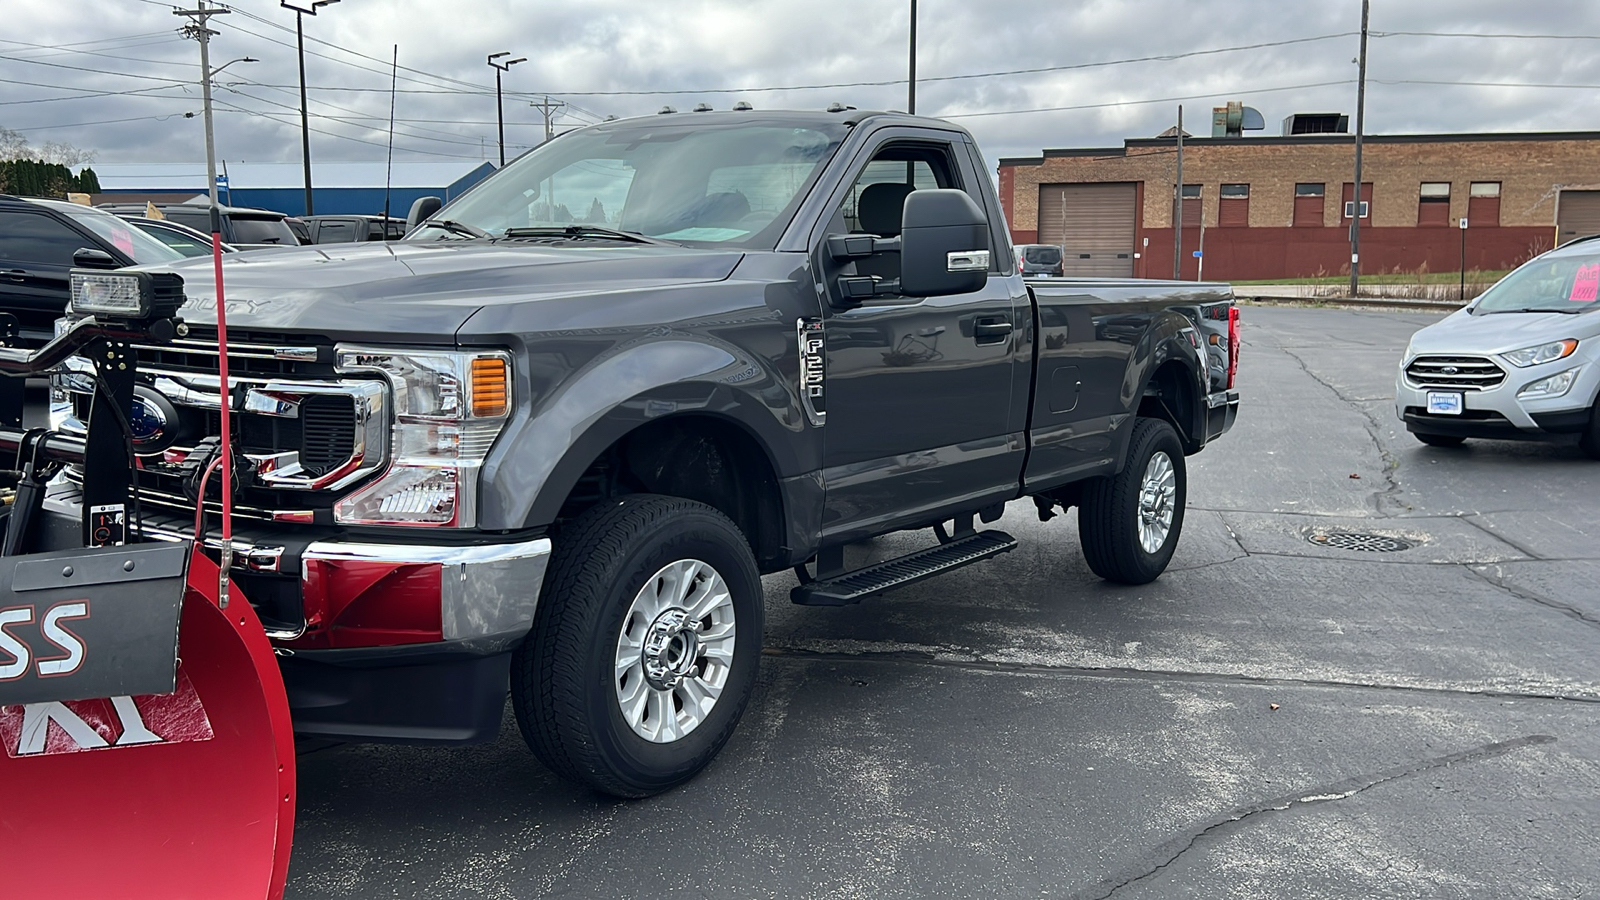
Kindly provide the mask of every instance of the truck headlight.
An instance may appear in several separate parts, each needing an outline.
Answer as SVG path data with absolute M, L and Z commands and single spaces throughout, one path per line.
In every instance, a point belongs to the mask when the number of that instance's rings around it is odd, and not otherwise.
M 339 345 L 335 360 L 340 373 L 381 373 L 389 380 L 395 400 L 389 465 L 375 481 L 339 501 L 334 507 L 334 520 L 340 524 L 469 527 L 475 526 L 479 468 L 504 426 L 511 407 L 510 360 L 504 352 L 448 352 Z
M 1503 357 L 1518 367 L 1528 367 L 1561 359 L 1571 355 L 1576 349 L 1579 342 L 1575 339 L 1566 339 L 1502 354 Z
M 1562 396 L 1571 388 L 1582 367 L 1577 367 L 1530 383 L 1519 390 L 1517 396 L 1521 398 L 1545 398 Z

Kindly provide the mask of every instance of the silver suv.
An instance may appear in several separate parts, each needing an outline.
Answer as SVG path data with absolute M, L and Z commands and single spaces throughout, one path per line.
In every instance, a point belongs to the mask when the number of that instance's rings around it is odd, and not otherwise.
M 1505 277 L 1466 308 L 1416 332 L 1407 348 L 1397 376 L 1396 409 L 1409 431 L 1425 444 L 1454 447 L 1468 438 L 1540 439 L 1562 434 L 1578 434 L 1583 452 L 1600 460 L 1600 414 L 1595 410 L 1600 387 L 1600 254 L 1600 235 L 1574 241 L 1534 258 Z

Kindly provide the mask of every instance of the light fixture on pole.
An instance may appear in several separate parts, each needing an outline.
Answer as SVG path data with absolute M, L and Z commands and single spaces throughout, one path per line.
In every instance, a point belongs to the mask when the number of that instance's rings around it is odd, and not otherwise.
M 280 0 L 280 6 L 296 12 L 296 26 L 300 87 L 300 113 L 302 124 L 302 152 L 304 176 L 304 191 L 305 215 L 314 215 L 309 142 L 309 134 L 305 69 L 303 27 L 303 14 L 316 15 L 319 8 L 338 2 L 340 0 L 315 0 L 307 7 L 296 6 L 285 0 Z
M 503 110 L 501 79 L 502 73 L 506 72 L 513 65 L 526 61 L 526 58 L 518 58 L 497 62 L 497 60 L 510 55 L 509 50 L 487 55 L 487 64 L 496 70 L 497 123 L 498 127 L 499 151 L 500 166 L 504 168 L 505 160 Z

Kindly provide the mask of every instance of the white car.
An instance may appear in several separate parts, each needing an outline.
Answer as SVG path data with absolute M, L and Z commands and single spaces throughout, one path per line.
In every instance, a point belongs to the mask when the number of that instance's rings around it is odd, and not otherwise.
M 1571 241 L 1520 266 L 1462 310 L 1415 333 L 1400 364 L 1396 388 L 1396 412 L 1419 441 L 1436 446 L 1455 446 L 1468 438 L 1539 439 L 1578 433 L 1583 451 L 1600 460 L 1600 414 L 1596 410 L 1600 386 L 1600 256 L 1600 236 Z

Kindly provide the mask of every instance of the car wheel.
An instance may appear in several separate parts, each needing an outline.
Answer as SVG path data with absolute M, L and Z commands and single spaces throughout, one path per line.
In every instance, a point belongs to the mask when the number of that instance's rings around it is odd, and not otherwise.
M 1141 418 L 1135 421 L 1125 468 L 1116 475 L 1095 477 L 1085 484 L 1079 508 L 1080 539 L 1084 556 L 1092 571 L 1104 579 L 1127 584 L 1146 584 L 1156 579 L 1168 565 L 1180 538 L 1186 502 L 1186 470 L 1182 447 L 1174 428 L 1164 420 Z
M 1588 426 L 1582 434 L 1579 443 L 1580 449 L 1591 458 L 1600 460 L 1600 398 L 1591 409 L 1590 421 Z
M 763 630 L 763 602 L 758 571 L 749 544 L 734 522 L 707 504 L 653 495 L 630 495 L 592 508 L 561 530 L 530 632 L 513 658 L 512 703 L 526 743 L 544 764 L 562 776 L 617 797 L 642 798 L 681 784 L 703 769 L 727 743 L 746 705 L 757 673 Z
M 1447 435 L 1417 432 L 1412 433 L 1415 438 L 1426 445 L 1438 447 L 1454 447 L 1462 445 L 1467 438 L 1460 436 Z

